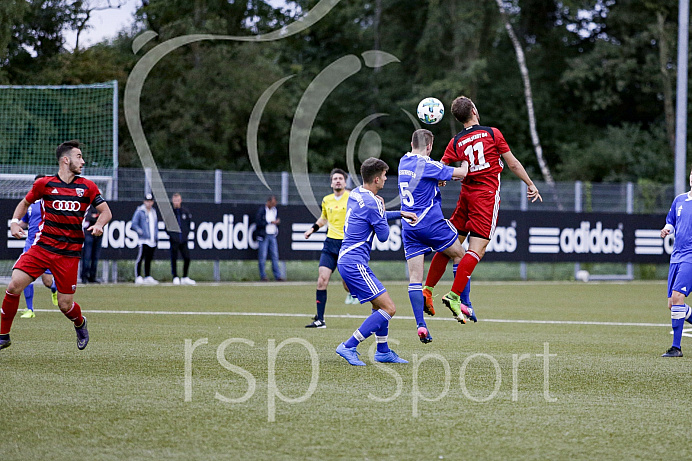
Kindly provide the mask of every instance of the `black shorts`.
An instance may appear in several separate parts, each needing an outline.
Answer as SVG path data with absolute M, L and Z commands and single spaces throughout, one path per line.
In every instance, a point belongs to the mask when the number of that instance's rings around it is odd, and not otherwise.
M 338 239 L 326 238 L 324 244 L 320 257 L 319 264 L 320 267 L 326 267 L 333 271 L 334 271 L 337 266 L 337 262 L 340 249 L 343 241 Z

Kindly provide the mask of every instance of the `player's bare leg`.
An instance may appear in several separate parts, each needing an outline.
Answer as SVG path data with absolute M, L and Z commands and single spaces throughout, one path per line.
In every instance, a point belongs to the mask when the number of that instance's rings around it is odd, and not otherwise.
M 28 274 L 20 270 L 13 270 L 11 280 L 7 288 L 0 312 L 0 349 L 8 348 L 11 344 L 10 337 L 10 332 L 13 320 L 17 312 L 19 304 L 20 296 L 24 289 L 35 280 L 35 279 Z
M 74 324 L 77 337 L 78 350 L 83 350 L 87 345 L 89 341 L 89 334 L 87 328 L 87 320 L 81 313 L 81 308 L 78 303 L 74 302 L 74 294 L 69 294 L 58 292 L 58 306 L 61 311 Z
M 54 277 L 50 274 L 43 273 L 41 277 L 43 283 L 47 288 L 51 289 L 51 297 L 53 305 L 58 306 L 57 293 L 57 289 L 54 283 Z

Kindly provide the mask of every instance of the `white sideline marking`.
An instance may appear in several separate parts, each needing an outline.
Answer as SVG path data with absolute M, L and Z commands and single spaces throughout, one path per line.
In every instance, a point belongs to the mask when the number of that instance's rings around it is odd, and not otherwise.
M 302 318 L 311 317 L 311 314 L 303 313 L 282 313 L 260 312 L 223 312 L 195 311 L 145 311 L 123 310 L 83 310 L 82 313 L 115 314 L 171 315 L 190 315 L 213 316 L 249 316 L 272 317 L 300 317 Z M 505 319 L 490 319 L 482 318 L 479 322 L 505 323 L 538 324 L 579 325 L 614 326 L 659 327 L 666 327 L 670 328 L 670 324 L 618 322 L 541 320 Z M 331 319 L 366 319 L 367 315 L 356 315 L 344 314 L 342 315 L 326 315 L 325 317 Z M 439 321 L 457 321 L 452 318 L 444 317 L 446 318 L 426 318 L 426 321 L 432 320 Z M 36 312 L 45 312 L 60 313 L 58 309 L 35 309 Z M 414 320 L 414 316 L 397 316 L 392 319 L 410 320 Z

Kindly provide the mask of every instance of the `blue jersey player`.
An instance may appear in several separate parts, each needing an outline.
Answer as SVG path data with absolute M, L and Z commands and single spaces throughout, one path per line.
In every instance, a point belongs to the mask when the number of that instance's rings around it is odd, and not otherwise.
M 35 241 L 43 219 L 41 210 L 42 202 L 38 201 L 31 205 L 24 216 L 21 220 L 23 224 L 19 224 L 27 230 L 26 242 L 23 251 L 24 253 L 32 246 Z M 23 291 L 27 307 L 26 311 L 21 316 L 21 318 L 35 318 L 33 306 L 34 289 L 33 284 L 29 284 Z M 52 292 L 52 303 L 57 306 L 57 290 L 51 273 L 48 269 L 42 276 L 42 281 L 46 287 L 50 288 Z M 43 175 L 36 175 L 35 180 L 45 176 Z
M 685 300 L 692 288 L 692 190 L 690 192 L 679 195 L 675 198 L 666 219 L 666 225 L 661 231 L 661 237 L 664 238 L 671 233 L 675 234 L 674 248 L 671 255 L 668 282 L 668 306 L 670 310 L 673 333 L 673 341 L 671 347 L 662 357 L 682 357 L 681 344 L 684 321 L 692 322 L 692 309 L 686 304 Z M 690 184 L 692 188 L 692 171 L 690 177 Z
M 347 204 L 346 221 L 344 227 L 344 237 L 338 259 L 338 269 L 351 294 L 357 297 L 361 303 L 372 302 L 372 313 L 345 343 L 341 343 L 335 351 L 353 366 L 365 366 L 364 362 L 359 359 L 357 349 L 358 344 L 374 333 L 377 341 L 377 351 L 374 358 L 378 362 L 407 363 L 388 347 L 387 341 L 389 321 L 396 311 L 395 305 L 381 283 L 368 266 L 372 244 L 375 236 L 381 241 L 386 241 L 390 235 L 387 220 L 402 217 L 415 222 L 417 218 L 414 213 L 403 211 L 385 212 L 384 200 L 376 194 L 382 189 L 386 180 L 386 173 L 389 167 L 383 160 L 369 157 L 361 166 L 361 174 L 364 185 L 351 191 Z
M 454 179 L 463 179 L 468 171 L 468 162 L 463 162 L 461 167 L 453 168 L 431 159 L 429 155 L 432 150 L 434 137 L 430 130 L 420 129 L 413 133 L 411 144 L 412 150 L 401 158 L 398 171 L 398 181 L 402 211 L 409 211 L 417 215 L 418 219 L 416 223 L 403 222 L 402 227 L 404 249 L 410 276 L 408 291 L 418 329 L 417 333 L 422 343 L 429 343 L 432 339 L 424 319 L 425 304 L 423 294 L 424 256 L 431 252 L 443 252 L 458 265 L 465 252 L 458 238 L 458 231 L 443 215 L 441 207 L 441 197 L 438 182 Z M 467 317 L 476 320 L 471 308 L 462 303 L 462 315 L 457 319 L 464 324 Z M 428 308 L 427 313 L 434 316 L 434 309 Z

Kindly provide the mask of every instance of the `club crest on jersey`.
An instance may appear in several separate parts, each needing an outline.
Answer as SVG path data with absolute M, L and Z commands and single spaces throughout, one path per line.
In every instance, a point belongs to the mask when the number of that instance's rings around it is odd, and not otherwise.
M 75 189 L 78 197 L 82 197 L 84 194 L 84 189 L 80 188 L 76 188 L 78 189 Z

